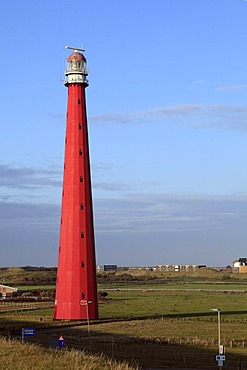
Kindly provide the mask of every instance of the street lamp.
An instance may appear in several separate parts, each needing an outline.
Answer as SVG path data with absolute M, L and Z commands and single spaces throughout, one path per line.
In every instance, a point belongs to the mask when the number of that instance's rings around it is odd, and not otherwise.
M 86 306 L 86 310 L 87 322 L 87 329 L 88 333 L 89 345 L 90 351 L 91 349 L 91 345 L 90 330 L 90 326 L 89 313 L 89 309 L 88 305 L 92 303 L 93 303 L 93 301 L 87 300 L 81 300 L 80 303 L 82 306 Z
M 218 361 L 219 370 L 220 369 L 222 369 L 223 363 L 224 362 L 226 358 L 224 348 L 225 347 L 220 344 L 220 308 L 211 308 L 211 311 L 217 312 L 218 314 L 218 341 L 219 353 L 216 357 L 216 361 Z
M 88 305 L 94 302 L 90 301 L 86 301 L 86 305 L 87 319 L 88 332 L 88 336 L 90 339 L 90 327 L 89 314 L 89 310 Z
M 221 346 L 221 333 L 220 318 L 220 309 L 218 308 L 213 308 L 210 310 L 218 313 L 218 345 L 219 353 L 220 355 L 222 351 Z
M 221 345 L 221 335 L 220 318 L 220 312 L 221 312 L 219 308 L 212 308 L 211 311 L 217 312 L 218 316 L 218 353 L 219 353 L 216 357 L 216 359 L 218 362 L 219 369 L 221 370 L 223 366 L 223 362 L 225 361 L 224 348 L 225 347 Z

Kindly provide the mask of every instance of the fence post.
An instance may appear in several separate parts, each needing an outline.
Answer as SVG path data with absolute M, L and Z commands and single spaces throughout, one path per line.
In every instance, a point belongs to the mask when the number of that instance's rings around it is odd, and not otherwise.
M 239 359 L 238 366 L 238 370 L 242 370 L 242 366 L 241 359 Z

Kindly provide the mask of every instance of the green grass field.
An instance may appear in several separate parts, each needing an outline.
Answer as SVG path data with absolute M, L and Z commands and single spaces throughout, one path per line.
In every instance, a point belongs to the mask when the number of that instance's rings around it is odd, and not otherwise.
M 165 282 L 158 283 L 154 282 L 152 283 L 148 282 L 144 283 L 133 282 L 126 285 L 126 283 L 116 283 L 102 284 L 98 284 L 98 288 L 101 290 L 114 289 L 125 289 L 156 290 L 170 290 L 174 289 L 181 290 L 186 290 L 190 289 L 197 290 L 234 290 L 232 291 L 238 290 L 242 291 L 242 290 L 247 292 L 247 282 L 235 282 L 231 281 L 229 282 L 175 282 L 163 283 Z
M 174 337 L 185 336 L 197 336 L 201 337 L 210 335 L 213 339 L 217 333 L 216 327 L 217 315 L 209 310 L 216 307 L 221 309 L 222 335 L 224 335 L 224 326 L 225 328 L 225 335 L 228 339 L 233 336 L 232 325 L 235 324 L 237 329 L 234 334 L 234 338 L 246 338 L 245 324 L 247 321 L 247 293 L 231 293 L 221 289 L 222 287 L 218 285 L 212 286 L 212 291 L 202 290 L 193 290 L 186 291 L 180 290 L 150 290 L 146 289 L 140 290 L 128 290 L 127 286 L 121 290 L 108 290 L 108 296 L 106 300 L 99 303 L 100 319 L 138 318 L 159 317 L 171 322 L 171 327 L 174 326 L 174 320 L 180 320 L 185 328 L 184 330 L 176 324 L 172 331 Z M 52 322 L 53 314 L 53 309 L 45 308 L 43 309 L 13 313 L 1 314 L 0 318 L 3 320 L 5 317 L 20 320 L 39 321 L 41 316 L 44 322 Z M 158 336 L 164 336 L 162 328 L 157 333 Z M 200 326 L 205 325 L 205 329 L 197 329 L 200 321 Z M 208 326 L 212 327 L 208 335 Z M 151 335 L 147 330 L 146 336 Z M 196 328 L 193 322 L 197 323 Z
M 232 319 L 236 318 L 247 319 L 247 293 L 237 293 L 233 294 L 223 291 L 218 291 L 214 288 L 211 292 L 205 291 L 184 291 L 148 290 L 146 289 L 141 291 L 133 290 L 120 290 L 115 291 L 109 290 L 107 300 L 100 304 L 100 313 L 102 318 L 117 317 L 135 317 L 152 316 L 157 315 L 166 317 L 187 316 L 196 317 L 203 316 L 214 317 L 214 314 L 209 310 L 216 306 L 222 310 L 222 319 Z
M 48 285 L 17 285 L 14 287 L 22 291 L 26 291 L 39 290 L 51 290 L 56 288 L 56 286 L 55 285 L 51 285 L 47 284 Z
M 238 358 L 247 361 L 246 351 L 247 341 L 246 325 L 247 321 L 247 282 L 243 279 L 237 280 L 233 279 L 212 281 L 205 278 L 202 282 L 201 278 L 197 281 L 176 281 L 116 282 L 99 284 L 99 289 L 108 293 L 107 299 L 99 301 L 100 321 L 90 323 L 92 341 L 90 349 L 97 353 L 101 351 L 120 360 L 126 358 L 129 362 L 133 358 L 137 359 L 139 363 L 144 365 L 156 363 L 157 367 L 169 363 L 178 364 L 182 367 L 185 357 L 186 361 L 185 367 L 192 369 L 193 358 L 203 358 L 205 365 L 210 357 L 212 369 L 215 364 L 215 355 L 217 351 L 217 314 L 211 311 L 211 308 L 221 308 L 221 329 L 222 343 L 226 346 L 228 365 L 224 368 L 233 370 Z M 36 339 L 42 343 L 48 343 L 48 335 L 59 336 L 62 332 L 67 340 L 68 345 L 78 348 L 84 347 L 89 349 L 87 326 L 86 322 L 70 328 L 68 322 L 53 322 L 53 308 L 44 308 L 26 311 L 0 313 L 0 325 L 35 325 L 39 328 L 50 326 L 49 331 L 41 331 Z M 158 343 L 169 344 L 169 350 L 164 352 L 165 347 L 160 347 Z M 178 352 L 181 357 L 176 361 Z M 152 356 L 155 351 L 156 357 Z

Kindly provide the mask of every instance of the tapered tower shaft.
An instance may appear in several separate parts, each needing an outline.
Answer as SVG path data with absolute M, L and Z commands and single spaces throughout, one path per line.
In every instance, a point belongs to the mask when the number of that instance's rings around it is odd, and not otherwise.
M 54 318 L 64 320 L 98 319 L 98 314 L 95 251 L 91 181 L 86 107 L 85 88 L 88 86 L 86 64 L 86 60 L 83 54 L 76 51 L 67 60 L 66 80 L 65 84 L 68 88 L 68 96 L 66 130 L 63 186 L 58 265 Z

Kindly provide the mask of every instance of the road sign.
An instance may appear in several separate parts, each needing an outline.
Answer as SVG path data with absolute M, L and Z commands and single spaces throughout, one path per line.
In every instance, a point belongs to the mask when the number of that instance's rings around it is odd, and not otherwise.
M 216 355 L 216 361 L 225 361 L 225 355 Z
M 222 345 L 220 345 L 219 348 L 219 353 L 220 355 L 224 355 L 225 351 L 225 347 Z
M 64 348 L 64 339 L 62 335 L 61 335 L 58 340 L 58 347 L 61 348 L 59 349 Z
M 34 336 L 36 331 L 35 328 L 22 328 L 22 335 L 21 339 L 22 337 L 22 342 L 24 342 L 24 337 L 26 336 L 30 336 L 28 337 Z
M 80 303 L 80 305 L 87 305 L 93 303 L 93 301 L 88 300 L 90 301 L 85 300 L 81 300 Z
M 36 332 L 35 328 L 23 328 L 22 331 L 23 331 L 23 335 L 26 336 L 34 336 Z

